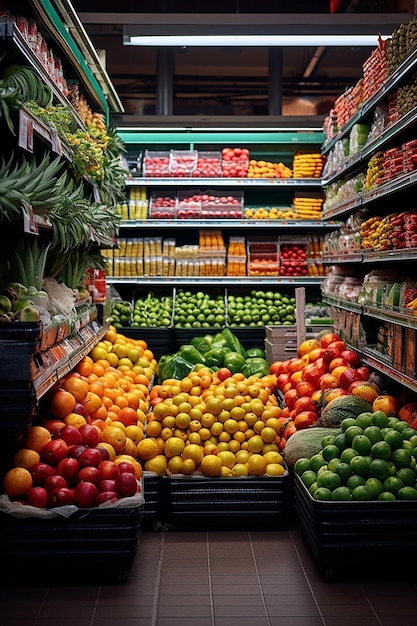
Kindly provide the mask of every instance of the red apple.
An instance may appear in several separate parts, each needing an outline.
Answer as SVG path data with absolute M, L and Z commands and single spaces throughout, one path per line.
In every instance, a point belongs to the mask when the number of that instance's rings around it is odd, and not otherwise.
M 97 428 L 91 424 L 84 424 L 78 428 L 79 431 L 82 437 L 82 444 L 90 448 L 94 448 L 98 445 L 99 441 L 99 434 Z
M 50 493 L 55 489 L 60 488 L 68 487 L 67 483 L 64 477 L 56 474 L 55 474 L 46 478 L 43 485 L 47 492 Z
M 299 397 L 307 396 L 311 397 L 314 392 L 316 391 L 313 385 L 310 383 L 306 381 L 302 381 L 296 385 L 296 391 Z
M 99 492 L 96 499 L 96 505 L 98 506 L 103 503 L 108 502 L 114 503 L 115 502 L 120 499 L 120 496 L 114 491 L 108 490 L 110 491 L 107 491 Z
M 132 496 L 138 491 L 138 482 L 134 474 L 127 472 L 122 472 L 115 478 L 115 490 L 121 497 L 125 497 Z
M 83 404 L 79 403 L 76 403 L 72 412 L 80 415 L 87 419 L 88 417 L 88 412 L 86 408 Z
M 118 474 L 120 473 L 120 469 L 118 465 L 112 461 L 108 460 L 103 460 L 105 461 L 100 462 L 98 466 L 99 471 L 103 480 L 106 479 L 115 479 Z
M 74 491 L 67 487 L 58 487 L 50 492 L 48 496 L 48 507 L 51 508 L 59 506 L 64 506 L 74 504 Z
M 339 383 L 342 388 L 348 390 L 351 384 L 356 381 L 362 380 L 356 369 L 349 367 L 342 372 L 339 378 Z
M 81 444 L 80 444 L 78 445 L 69 446 L 67 456 L 72 457 L 78 459 L 81 455 L 87 448 L 88 447 Z
M 291 388 L 283 394 L 283 399 L 286 406 L 291 410 L 294 408 L 295 403 L 298 399 L 298 395 L 296 389 L 292 388 Z
M 351 367 L 358 368 L 361 362 L 361 359 L 358 353 L 357 353 L 353 350 L 346 349 L 340 353 L 340 356 L 350 363 Z
M 290 382 L 290 375 L 287 371 L 287 373 L 282 373 L 277 376 L 277 388 L 281 391 L 283 391 L 284 387 Z
M 38 486 L 33 486 L 26 492 L 26 500 L 28 504 L 37 508 L 46 508 L 48 503 L 48 493 L 44 487 Z
M 80 469 L 77 476 L 77 482 L 90 482 L 98 486 L 102 479 L 100 473 L 96 467 L 91 466 L 87 466 Z
M 59 462 L 57 466 L 57 475 L 63 476 L 67 482 L 68 486 L 74 485 L 80 469 L 80 465 L 78 460 L 72 457 L 66 457 Z
M 334 349 L 339 351 L 340 352 L 346 350 L 346 343 L 342 340 L 337 340 L 339 341 L 334 341 L 326 346 L 327 349 Z
M 309 363 L 311 363 L 315 361 L 319 358 L 323 358 L 325 356 L 325 352 L 326 352 L 324 348 L 319 347 L 317 348 L 313 348 L 308 354 Z
M 364 365 L 357 368 L 356 372 L 360 375 L 361 379 L 361 380 L 365 381 L 369 379 L 371 372 L 370 368 L 369 367 Z
M 99 492 L 96 485 L 90 482 L 84 481 L 77 484 L 74 491 L 74 496 L 75 504 L 81 508 L 85 508 L 92 507 L 96 505 L 96 500 Z
M 123 461 L 118 464 L 120 474 L 121 473 L 129 473 L 134 474 L 135 472 L 133 465 L 127 461 Z
M 340 357 L 340 353 L 341 354 L 339 350 L 335 348 L 322 348 L 323 353 L 323 357 L 327 363 L 329 363 L 334 359 Z
M 104 479 L 99 483 L 98 488 L 99 492 L 112 491 L 114 491 L 115 487 L 115 480 L 113 479 Z
M 53 475 L 56 473 L 56 469 L 50 465 L 46 463 L 41 462 L 37 462 L 32 465 L 29 470 L 32 475 L 33 483 L 34 486 L 43 485 L 45 481 L 48 477 Z
M 317 414 L 313 412 L 309 411 L 304 411 L 296 415 L 294 419 L 294 425 L 298 431 L 302 429 L 307 428 L 313 425 L 317 422 Z
M 88 448 L 82 453 L 78 459 L 81 468 L 89 466 L 97 467 L 102 461 L 102 457 L 101 453 L 99 449 L 95 447 L 91 448 Z
M 303 368 L 302 375 L 302 380 L 311 383 L 317 390 L 319 387 L 319 383 L 320 377 L 328 371 L 328 367 L 326 362 L 321 357 L 315 361 L 307 365 Z
M 68 445 L 63 439 L 57 438 L 58 439 L 53 439 L 44 446 L 41 453 L 41 457 L 43 461 L 51 465 L 56 466 L 60 460 L 66 457 L 68 452 Z
M 341 357 L 337 357 L 330 361 L 328 368 L 331 373 L 335 368 L 340 366 L 347 367 L 351 367 L 350 363 Z
M 60 430 L 65 426 L 65 422 L 61 420 L 57 419 L 50 419 L 42 423 L 43 426 L 48 429 L 51 434 L 53 437 L 59 434 Z
M 336 341 L 340 341 L 341 340 L 340 336 L 335 333 L 331 332 L 329 332 L 322 336 L 320 340 L 320 345 L 325 348 L 330 344 Z
M 297 415 L 303 412 L 313 412 L 317 415 L 317 408 L 311 397 L 304 396 L 298 399 L 295 403 L 294 407 L 295 415 Z
M 98 444 L 97 448 L 100 452 L 102 457 L 103 462 L 105 460 L 110 460 L 110 455 L 107 449 L 99 445 Z
M 77 445 L 82 444 L 82 436 L 78 429 L 70 425 L 66 425 L 59 431 L 58 436 L 66 442 L 68 446 L 73 445 Z

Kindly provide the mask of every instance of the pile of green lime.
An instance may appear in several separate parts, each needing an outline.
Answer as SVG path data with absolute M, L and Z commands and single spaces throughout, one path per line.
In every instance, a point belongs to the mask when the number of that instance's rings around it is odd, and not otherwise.
M 189 290 L 180 289 L 176 292 L 174 307 L 174 315 L 173 319 L 175 327 L 188 328 L 208 328 L 213 327 L 220 328 L 225 325 L 226 308 L 224 294 L 212 295 L 202 291 L 193 292 Z
M 285 326 L 294 325 L 296 321 L 295 298 L 288 295 L 277 292 L 261 290 L 251 290 L 250 295 L 242 296 L 236 296 L 230 293 L 227 298 L 227 321 L 230 326 L 245 327 L 260 327 L 278 325 L 283 325 Z
M 340 434 L 327 436 L 321 441 L 322 449 L 310 458 L 299 458 L 293 468 L 315 500 L 353 500 L 357 501 L 374 500 L 384 501 L 405 500 L 417 500 L 417 432 L 405 422 L 395 417 L 389 417 L 382 411 L 361 413 L 357 418 L 347 418 L 342 421 Z
M 172 324 L 173 304 L 173 295 L 160 295 L 150 292 L 145 296 L 137 297 L 134 305 L 132 327 L 168 327 Z
M 127 301 L 116 301 L 113 302 L 110 316 L 112 321 L 113 326 L 118 329 L 130 326 L 133 310 L 131 303 Z

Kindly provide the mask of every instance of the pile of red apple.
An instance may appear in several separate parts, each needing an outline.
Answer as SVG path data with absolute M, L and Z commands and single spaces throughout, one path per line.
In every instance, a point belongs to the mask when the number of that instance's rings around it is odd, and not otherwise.
M 201 197 L 201 216 L 204 218 L 223 218 L 234 219 L 241 218 L 243 215 L 242 197 L 231 195 L 218 195 L 205 193 Z
M 35 463 L 28 469 L 32 477 L 33 485 L 19 501 L 40 508 L 51 508 L 67 505 L 75 505 L 81 508 L 91 508 L 106 502 L 113 503 L 122 498 L 135 495 L 141 490 L 140 481 L 136 478 L 134 466 L 127 461 L 117 462 L 110 460 L 108 451 L 99 445 L 99 435 L 96 427 L 88 423 L 77 428 L 67 425 L 57 430 L 63 424 L 58 420 L 50 420 L 48 429 L 51 433 L 51 440 L 43 446 L 40 452 L 40 461 Z M 35 426 L 31 428 L 44 428 L 44 426 Z
M 196 219 L 200 217 L 201 213 L 201 194 L 192 194 L 194 195 L 184 196 L 178 199 L 176 214 L 177 219 Z
M 280 250 L 280 265 L 279 274 L 282 276 L 303 276 L 307 275 L 307 253 L 305 244 L 290 244 L 286 245 L 281 245 Z
M 201 156 L 199 153 L 196 167 L 192 173 L 192 177 L 201 178 L 218 178 L 222 176 L 221 163 L 220 156 Z
M 196 166 L 197 160 L 197 151 L 172 151 L 170 161 L 170 175 L 173 177 L 190 177 L 192 173 Z
M 361 363 L 361 359 L 358 353 L 351 349 L 347 348 L 346 344 L 336 333 L 328 332 L 319 339 L 309 339 L 300 344 L 297 356 L 284 361 L 277 361 L 271 365 L 270 370 L 277 377 L 277 386 L 283 396 L 283 400 L 288 410 L 288 417 L 292 420 L 295 431 L 316 424 L 318 419 L 324 394 L 328 403 L 333 397 L 352 394 L 355 388 L 367 381 L 371 375 L 371 370 Z
M 237 147 L 233 148 L 226 147 L 222 149 L 222 171 L 223 177 L 242 178 L 247 176 L 249 165 L 249 149 Z
M 156 219 L 171 219 L 175 217 L 175 213 L 176 201 L 175 197 L 165 196 L 152 197 L 150 209 L 150 217 Z
M 168 153 L 165 155 L 157 155 L 145 154 L 143 162 L 143 172 L 145 177 L 165 177 L 169 176 L 170 160 L 170 156 Z

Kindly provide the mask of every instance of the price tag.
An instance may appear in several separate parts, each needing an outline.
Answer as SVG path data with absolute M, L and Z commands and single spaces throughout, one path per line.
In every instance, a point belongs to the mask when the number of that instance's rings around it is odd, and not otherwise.
M 33 121 L 21 110 L 19 110 L 19 130 L 18 143 L 19 147 L 29 152 L 33 153 Z

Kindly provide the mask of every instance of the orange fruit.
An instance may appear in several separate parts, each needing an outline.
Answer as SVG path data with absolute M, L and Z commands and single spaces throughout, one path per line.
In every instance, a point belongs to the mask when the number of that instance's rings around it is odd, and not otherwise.
M 220 476 L 222 467 L 223 465 L 221 459 L 217 455 L 213 454 L 206 454 L 202 459 L 199 467 L 200 467 L 202 473 L 207 476 L 213 477 Z
M 40 455 L 37 451 L 30 449 L 26 448 L 22 448 L 16 452 L 13 456 L 12 461 L 13 467 L 23 467 L 29 470 L 31 466 L 40 461 Z
M 156 456 L 159 452 L 158 445 L 154 437 L 147 437 L 140 441 L 137 445 L 137 454 L 140 459 L 145 461 L 150 459 Z
M 162 428 L 162 423 L 157 420 L 152 420 L 146 424 L 146 433 L 151 437 L 157 437 L 161 434 Z
M 266 470 L 267 463 L 263 456 L 255 453 L 250 456 L 247 461 L 247 465 L 248 469 L 250 475 L 261 476 L 265 474 Z
M 118 420 L 124 424 L 126 426 L 132 425 L 136 425 L 138 420 L 138 416 L 136 410 L 132 408 L 129 406 L 122 408 L 118 416 Z
M 170 458 L 174 456 L 178 456 L 181 455 L 185 447 L 185 444 L 183 439 L 179 437 L 173 436 L 166 440 L 164 444 L 164 452 L 166 457 Z
M 164 475 L 167 469 L 168 465 L 166 456 L 162 454 L 159 454 L 154 457 L 144 462 L 144 470 L 152 472 L 158 475 Z
M 29 470 L 23 467 L 16 467 L 9 470 L 4 477 L 3 483 L 6 492 L 11 499 L 24 496 L 28 490 L 32 487 L 33 483 L 32 476 L 29 471 Z
M 40 453 L 46 444 L 50 442 L 52 438 L 51 432 L 42 426 L 36 425 L 31 427 L 24 438 L 23 442 L 25 447 Z
M 122 451 L 125 445 L 126 441 L 126 435 L 122 429 L 112 425 L 107 427 L 102 431 L 101 436 L 101 441 L 110 444 L 114 449 L 117 453 Z
M 51 414 L 56 417 L 60 418 L 64 418 L 73 411 L 76 403 L 75 397 L 69 392 L 61 388 L 54 391 L 50 398 L 48 407 Z
M 76 370 L 80 375 L 85 376 L 89 376 L 93 371 L 92 367 L 93 365 L 93 361 L 90 357 L 86 356 L 79 362 L 76 368 Z
M 89 414 L 90 414 L 99 408 L 102 404 L 101 397 L 95 393 L 89 391 L 86 398 L 85 399 L 82 404 L 86 409 L 88 413 Z
M 89 390 L 89 386 L 87 382 L 81 378 L 77 378 L 76 376 L 72 376 L 63 381 L 62 388 L 66 391 L 70 392 L 74 397 L 77 402 L 82 402 L 86 397 Z

